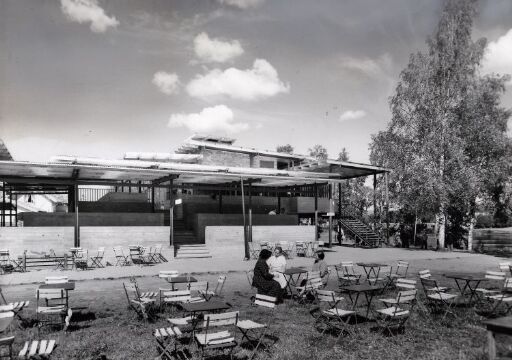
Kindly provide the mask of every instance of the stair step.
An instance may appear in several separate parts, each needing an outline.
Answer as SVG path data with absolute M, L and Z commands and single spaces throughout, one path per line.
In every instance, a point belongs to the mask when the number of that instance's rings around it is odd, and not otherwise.
M 201 255 L 194 254 L 196 255 L 187 255 L 177 254 L 175 258 L 181 259 L 188 258 L 211 258 L 213 257 L 209 254 Z

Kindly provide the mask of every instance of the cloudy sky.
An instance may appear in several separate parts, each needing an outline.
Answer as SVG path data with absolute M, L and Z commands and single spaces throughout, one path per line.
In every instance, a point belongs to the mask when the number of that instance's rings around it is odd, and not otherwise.
M 237 145 L 274 150 L 276 145 L 291 143 L 297 153 L 304 153 L 315 144 L 324 144 L 332 158 L 345 146 L 353 161 L 367 162 L 370 135 L 384 129 L 390 118 L 388 100 L 411 52 L 425 49 L 425 38 L 435 30 L 442 4 L 440 0 L 220 0 L 0 0 L 0 136 L 17 160 L 43 161 L 56 154 L 118 158 L 128 151 L 172 151 L 192 133 L 227 135 L 238 139 Z M 486 36 L 490 43 L 483 71 L 512 73 L 512 0 L 481 0 L 473 37 Z M 512 108 L 512 83 L 502 102 Z

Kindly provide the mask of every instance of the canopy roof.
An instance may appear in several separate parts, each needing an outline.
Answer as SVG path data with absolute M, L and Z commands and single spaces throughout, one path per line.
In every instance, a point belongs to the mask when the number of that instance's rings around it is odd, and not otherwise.
M 174 184 L 224 184 L 251 178 L 254 186 L 284 186 L 331 182 L 338 182 L 344 179 L 387 172 L 387 169 L 367 165 L 339 162 L 333 162 L 308 168 L 289 170 L 219 166 L 170 162 L 130 160 L 112 160 L 91 158 L 63 157 L 55 158 L 53 162 L 42 162 L 0 161 L 0 180 L 8 183 L 74 184 L 115 185 L 121 181 L 148 182 L 158 185 L 174 177 Z

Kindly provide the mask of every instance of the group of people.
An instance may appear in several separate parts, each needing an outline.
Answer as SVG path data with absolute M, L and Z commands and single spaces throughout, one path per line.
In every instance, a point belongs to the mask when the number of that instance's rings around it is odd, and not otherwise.
M 262 249 L 260 253 L 254 269 L 253 285 L 259 294 L 275 297 L 281 302 L 286 293 L 287 280 L 284 275 L 286 268 L 286 258 L 281 247 L 277 246 L 274 250 L 274 253 L 267 249 Z M 324 259 L 325 255 L 323 251 L 318 251 L 315 257 L 315 261 L 312 268 L 312 271 L 318 271 L 325 285 L 327 281 L 328 276 L 328 266 Z

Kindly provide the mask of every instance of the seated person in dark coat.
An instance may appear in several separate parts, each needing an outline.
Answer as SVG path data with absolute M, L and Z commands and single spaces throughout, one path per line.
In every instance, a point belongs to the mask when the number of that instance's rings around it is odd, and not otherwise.
M 281 287 L 278 282 L 273 279 L 274 276 L 269 272 L 269 267 L 266 261 L 271 257 L 272 253 L 268 249 L 263 249 L 260 253 L 258 261 L 256 263 L 254 270 L 253 285 L 257 290 L 258 294 L 260 294 L 275 297 L 280 301 L 282 297 L 283 293 Z

